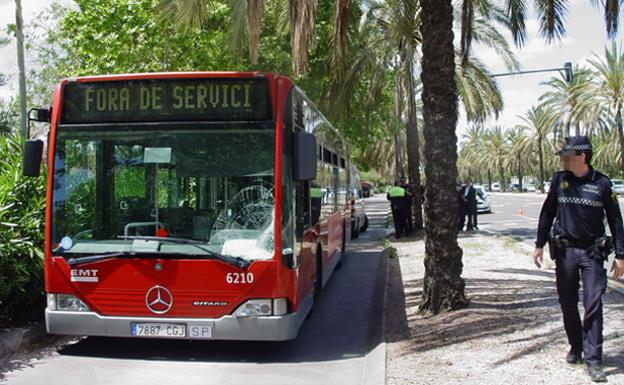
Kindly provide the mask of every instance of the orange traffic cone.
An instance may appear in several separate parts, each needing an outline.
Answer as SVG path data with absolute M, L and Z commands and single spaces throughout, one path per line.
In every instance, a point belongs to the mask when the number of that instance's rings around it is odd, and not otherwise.
M 525 215 L 524 212 L 523 208 L 520 208 L 518 211 L 518 215 L 523 216 Z

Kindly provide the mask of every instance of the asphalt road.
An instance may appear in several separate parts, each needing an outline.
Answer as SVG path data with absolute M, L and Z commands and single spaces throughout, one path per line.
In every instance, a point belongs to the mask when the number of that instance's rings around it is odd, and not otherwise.
M 478 217 L 479 228 L 483 230 L 487 230 L 511 237 L 533 247 L 536 237 L 537 227 L 540 210 L 546 195 L 537 193 L 488 193 L 492 207 L 492 213 L 488 214 L 480 214 Z M 621 210 L 624 210 L 624 198 L 620 197 L 619 202 Z M 608 263 L 610 267 L 613 258 L 613 254 Z M 618 281 L 624 283 L 624 277 Z M 606 226 L 608 232 L 608 226 Z
M 285 342 L 250 342 L 155 340 L 89 337 L 76 340 L 50 352 L 36 354 L 39 359 L 14 364 L 11 370 L 1 375 L 6 383 L 18 385 L 96 385 L 113 384 L 117 385 L 226 384 L 286 384 L 290 385 L 323 384 L 383 384 L 385 373 L 385 346 L 382 342 L 381 322 L 386 273 L 386 263 L 382 257 L 380 240 L 386 233 L 384 225 L 387 202 L 380 196 L 366 200 L 370 229 L 350 244 L 346 259 L 340 269 L 336 270 L 327 284 L 311 315 L 304 323 L 297 339 Z

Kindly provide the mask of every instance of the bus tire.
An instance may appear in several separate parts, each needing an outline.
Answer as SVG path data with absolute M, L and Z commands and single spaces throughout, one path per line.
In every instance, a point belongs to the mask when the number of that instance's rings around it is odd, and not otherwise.
M 351 239 L 357 239 L 359 236 L 359 219 L 356 219 L 355 224 L 352 229 Z
M 365 219 L 364 226 L 362 228 L 362 232 L 365 232 L 368 228 L 369 224 L 369 220 L 367 215 L 365 215 Z
M 322 290 L 323 281 L 322 270 L 322 249 L 320 243 L 317 247 L 317 253 L 315 263 L 316 267 L 314 287 L 314 303 L 318 299 Z

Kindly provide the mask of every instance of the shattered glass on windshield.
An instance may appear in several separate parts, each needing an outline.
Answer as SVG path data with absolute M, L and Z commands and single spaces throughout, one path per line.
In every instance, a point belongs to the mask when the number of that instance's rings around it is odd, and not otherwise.
M 248 259 L 271 259 L 273 251 L 274 232 L 273 185 L 263 184 L 260 179 L 257 184 L 247 187 L 238 192 L 229 203 L 229 207 L 221 212 L 212 229 L 211 236 L 211 243 L 218 243 L 223 244 L 221 254 L 236 256 Z

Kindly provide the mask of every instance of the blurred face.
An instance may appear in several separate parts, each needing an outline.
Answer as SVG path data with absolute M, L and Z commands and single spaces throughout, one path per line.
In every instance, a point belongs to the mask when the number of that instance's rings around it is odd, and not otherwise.
M 471 178 L 466 178 L 464 182 L 466 185 L 472 184 L 470 183 L 472 182 Z
M 570 171 L 574 169 L 581 167 L 585 162 L 585 154 L 580 152 L 573 152 L 567 155 L 561 155 L 561 159 L 563 163 L 564 170 Z

